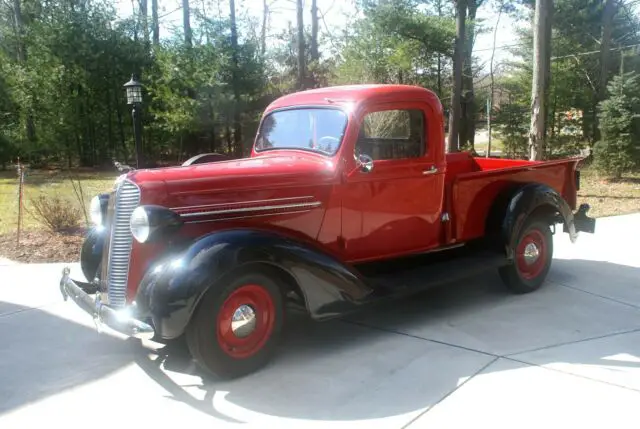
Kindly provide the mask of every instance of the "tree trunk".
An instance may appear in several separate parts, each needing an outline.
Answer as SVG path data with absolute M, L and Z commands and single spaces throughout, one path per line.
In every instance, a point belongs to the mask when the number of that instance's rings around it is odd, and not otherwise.
M 148 14 L 148 0 L 139 0 L 140 12 L 140 16 L 142 24 L 143 32 L 143 40 L 148 47 L 149 41 L 149 37 Z
M 546 108 L 548 80 L 548 65 L 550 61 L 550 53 L 548 39 L 550 35 L 548 31 L 550 27 L 549 23 L 550 15 L 553 5 L 552 0 L 536 0 L 534 23 L 533 58 L 533 69 L 531 113 L 531 121 L 529 135 L 529 159 L 533 161 L 542 160 L 545 150 L 545 136 Z
M 482 0 L 468 0 L 468 16 L 469 26 L 466 30 L 463 75 L 464 106 L 460 129 L 460 144 L 471 150 L 474 148 L 476 112 L 475 103 L 472 62 L 472 56 L 475 34 L 475 22 L 478 6 Z
M 233 153 L 237 156 L 242 154 L 242 139 L 240 117 L 240 91 L 238 79 L 239 69 L 238 48 L 238 41 L 237 26 L 235 8 L 235 0 L 230 0 L 231 41 L 232 49 L 232 82 L 234 97 L 234 110 L 233 114 L 234 122 L 234 149 Z
M 449 152 L 457 152 L 459 149 L 459 129 L 461 113 L 462 77 L 463 59 L 463 55 L 465 36 L 466 5 L 466 0 L 456 0 L 457 17 L 456 20 L 456 35 L 453 59 L 453 85 L 449 118 L 449 133 L 447 147 Z
M 311 7 L 311 42 L 310 49 L 311 61 L 318 63 L 319 59 L 318 34 L 319 21 L 317 4 L 317 0 L 312 0 Z
M 437 55 L 437 88 L 438 95 L 441 99 L 443 95 L 442 92 L 442 57 L 439 52 Z M 443 17 L 442 8 L 442 0 L 437 0 L 436 5 L 438 17 Z
M 115 95 L 116 99 L 115 101 L 116 111 L 117 118 L 119 131 L 122 154 L 123 159 L 118 159 L 118 161 L 122 161 L 126 164 L 128 164 L 128 152 L 126 144 L 124 128 L 121 104 L 118 102 L 117 95 Z
M 107 89 L 106 93 L 107 117 L 107 148 L 108 146 L 107 152 L 111 157 L 115 157 L 116 150 L 115 149 L 115 144 L 113 134 L 112 112 L 111 99 L 111 93 L 110 89 Z
M 298 78 L 297 86 L 299 90 L 303 90 L 305 87 L 306 74 L 305 53 L 304 23 L 303 16 L 303 7 L 302 0 L 296 0 L 297 24 L 297 56 Z
M 152 0 L 152 17 L 153 39 L 153 45 L 155 46 L 159 45 L 160 35 L 159 27 L 158 6 L 158 0 Z
M 260 41 L 261 45 L 261 55 L 263 59 L 266 58 L 266 44 L 267 30 L 269 14 L 269 6 L 267 0 L 263 0 L 263 13 L 262 22 L 261 37 Z
M 493 44 L 491 57 L 490 62 L 490 85 L 489 106 L 487 114 L 489 115 L 488 122 L 488 143 L 486 153 L 486 157 L 490 157 L 492 140 L 492 125 L 491 116 L 493 111 L 494 105 L 495 81 L 495 76 L 494 63 L 496 47 L 497 37 L 497 33 L 503 9 L 503 5 L 500 5 L 496 22 L 494 29 L 493 36 Z
M 27 49 L 24 40 L 24 24 L 20 0 L 13 0 L 14 18 L 14 22 L 16 34 L 17 45 L 16 54 L 18 63 L 24 65 L 27 60 Z M 31 106 L 27 106 L 28 111 L 26 115 L 26 122 L 25 129 L 27 140 L 31 143 L 35 142 L 36 137 L 34 120 L 31 110 L 30 112 Z
M 601 35 L 600 54 L 600 71 L 598 83 L 597 104 L 606 98 L 606 92 L 608 80 L 608 75 L 610 67 L 610 57 L 612 33 L 613 20 L 616 10 L 615 0 L 604 0 L 604 4 Z M 594 128 L 593 132 L 595 141 L 600 140 L 600 135 L 599 126 L 596 115 L 594 123 Z
M 24 42 L 24 28 L 20 0 L 13 0 L 14 18 L 15 27 L 16 31 L 17 47 L 17 59 L 20 64 L 24 64 L 26 60 L 26 48 Z
M 183 25 L 185 44 L 190 47 L 192 44 L 192 31 L 190 21 L 190 7 L 189 0 L 182 0 L 183 20 Z

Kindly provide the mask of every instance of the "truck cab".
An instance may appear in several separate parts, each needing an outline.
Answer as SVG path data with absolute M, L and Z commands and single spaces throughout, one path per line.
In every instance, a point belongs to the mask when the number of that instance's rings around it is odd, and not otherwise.
M 205 371 L 224 377 L 240 376 L 260 368 L 270 359 L 285 321 L 285 303 L 296 303 L 318 321 L 342 316 L 367 304 L 493 268 L 498 269 L 507 288 L 516 293 L 529 293 L 542 286 L 552 260 L 552 234 L 559 223 L 574 241 L 580 231 L 595 232 L 595 221 L 587 216 L 588 206 L 576 208 L 580 158 L 546 162 L 477 158 L 468 153 L 445 153 L 443 111 L 437 95 L 424 88 L 402 85 L 358 85 L 319 89 L 283 96 L 265 110 L 250 156 L 245 159 L 203 163 L 161 169 L 133 171 L 118 178 L 113 190 L 92 200 L 92 216 L 96 223 L 83 244 L 81 265 L 87 281 L 71 280 L 66 268 L 59 285 L 64 298 L 69 297 L 106 326 L 131 336 L 151 338 L 163 342 L 184 338 L 194 358 Z

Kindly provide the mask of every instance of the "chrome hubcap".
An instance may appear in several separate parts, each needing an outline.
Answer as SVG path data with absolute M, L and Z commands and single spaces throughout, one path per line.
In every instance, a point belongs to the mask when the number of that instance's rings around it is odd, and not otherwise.
M 249 336 L 256 328 L 256 314 L 254 309 L 250 305 L 243 304 L 235 310 L 231 324 L 231 328 L 234 335 L 239 338 L 244 338 Z
M 524 252 L 524 256 L 525 262 L 528 264 L 532 264 L 538 259 L 540 252 L 536 244 L 532 243 L 528 243 L 525 248 Z

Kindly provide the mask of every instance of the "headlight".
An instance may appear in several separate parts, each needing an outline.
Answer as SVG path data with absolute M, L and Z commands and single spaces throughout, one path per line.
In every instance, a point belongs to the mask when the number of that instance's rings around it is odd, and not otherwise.
M 178 214 L 164 207 L 148 205 L 150 206 L 140 206 L 135 209 L 131 215 L 130 220 L 130 229 L 133 236 L 138 242 L 143 243 L 153 241 L 164 236 L 168 236 L 181 226 L 182 222 Z
M 102 210 L 100 198 L 99 196 L 95 196 L 91 201 L 90 206 L 90 217 L 92 222 L 96 225 L 102 225 Z
M 109 197 L 108 194 L 101 194 L 96 196 L 91 200 L 90 205 L 90 217 L 92 222 L 97 226 L 103 225 L 104 215 L 105 215 Z
M 138 206 L 133 212 L 130 219 L 130 229 L 133 236 L 138 242 L 143 243 L 147 241 L 150 234 L 150 230 L 149 219 L 144 206 Z

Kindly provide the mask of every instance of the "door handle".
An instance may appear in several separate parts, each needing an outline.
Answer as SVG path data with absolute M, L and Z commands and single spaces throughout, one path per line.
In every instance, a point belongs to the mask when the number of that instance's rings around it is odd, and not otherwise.
M 429 169 L 425 170 L 423 170 L 422 174 L 425 175 L 430 175 L 435 174 L 439 171 L 438 170 L 435 166 L 431 166 Z

